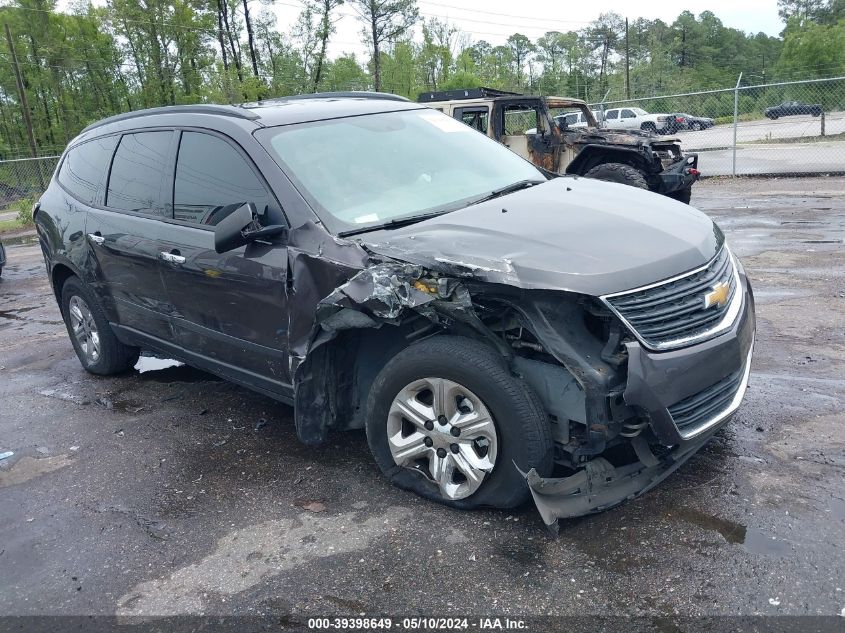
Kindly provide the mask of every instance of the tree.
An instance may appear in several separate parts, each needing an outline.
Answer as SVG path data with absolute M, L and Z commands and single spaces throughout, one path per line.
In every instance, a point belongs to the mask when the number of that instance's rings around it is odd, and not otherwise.
M 373 82 L 375 91 L 381 91 L 381 61 L 380 57 L 384 43 L 393 41 L 408 32 L 418 20 L 419 12 L 415 0 L 351 0 L 351 4 L 363 26 L 362 35 L 372 48 L 373 54 Z
M 516 33 L 507 38 L 506 44 L 509 49 L 515 78 L 517 87 L 522 86 L 522 72 L 531 55 L 536 51 L 536 47 L 529 38 L 519 33 Z
M 315 13 L 318 17 L 319 23 L 316 36 L 320 43 L 319 53 L 317 53 L 316 66 L 313 76 L 313 90 L 316 92 L 321 79 L 322 71 L 326 58 L 326 51 L 328 42 L 330 37 L 335 31 L 335 25 L 338 18 L 334 18 L 332 14 L 334 10 L 343 4 L 343 0 L 311 0 Z
M 593 52 L 598 54 L 599 62 L 599 91 L 606 90 L 608 67 L 611 54 L 618 51 L 618 47 L 621 41 L 620 37 L 624 34 L 624 18 L 614 12 L 600 14 L 598 19 L 591 23 L 585 34 L 586 38 L 590 44 Z

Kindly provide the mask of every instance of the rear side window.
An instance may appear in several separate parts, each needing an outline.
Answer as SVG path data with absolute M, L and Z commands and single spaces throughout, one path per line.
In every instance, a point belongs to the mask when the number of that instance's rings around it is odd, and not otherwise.
M 118 136 L 109 136 L 89 141 L 77 146 L 72 149 L 67 153 L 57 177 L 61 185 L 77 199 L 84 204 L 93 205 L 98 199 L 98 192 L 104 181 L 108 166 L 118 140 Z
M 217 136 L 195 132 L 183 132 L 179 148 L 174 187 L 174 219 L 196 224 L 215 225 L 241 204 L 251 202 L 255 204 L 263 224 L 267 222 L 266 217 L 268 211 L 277 206 L 252 167 L 232 145 Z
M 162 188 L 166 175 L 172 131 L 157 131 L 131 134 L 127 134 L 122 137 L 114 157 L 108 183 L 106 206 L 120 210 L 131 211 L 159 217 L 170 217 L 170 213 L 162 203 Z

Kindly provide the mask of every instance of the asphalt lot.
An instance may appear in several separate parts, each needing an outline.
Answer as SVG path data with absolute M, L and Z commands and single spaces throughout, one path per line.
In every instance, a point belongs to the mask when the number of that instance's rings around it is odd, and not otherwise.
M 845 140 L 826 142 L 766 144 L 754 144 L 738 145 L 736 153 L 736 175 L 785 174 L 818 174 L 829 173 L 842 174 L 845 170 Z M 726 149 L 702 151 L 698 152 L 698 167 L 705 176 L 720 176 L 731 175 L 733 166 L 733 150 Z M 683 151 L 688 151 L 687 147 L 682 143 Z
M 491 615 L 735 615 L 740 614 L 845 615 L 845 247 L 845 182 L 840 178 L 704 181 L 694 188 L 693 202 L 717 219 L 749 272 L 758 303 L 758 339 L 749 392 L 735 420 L 675 475 L 642 498 L 602 514 L 563 523 L 558 536 L 549 535 L 532 506 L 516 512 L 449 510 L 389 486 L 371 462 L 363 433 L 338 434 L 324 448 L 306 448 L 296 442 L 289 408 L 185 366 L 109 378 L 92 377 L 79 368 L 50 290 L 37 244 L 6 244 L 9 262 L 0 282 L 0 451 L 15 451 L 0 467 L 0 614 L 153 614 L 276 615 L 287 629 L 301 630 L 309 614 Z
M 839 135 L 845 134 L 845 112 L 826 113 L 825 131 L 830 140 L 820 142 L 817 137 L 810 141 L 805 139 L 820 136 L 820 118 L 807 115 L 785 117 L 775 120 L 764 119 L 737 123 L 736 174 L 742 175 L 779 174 L 845 172 L 845 143 Z M 675 135 L 680 140 L 684 152 L 699 152 L 699 167 L 706 176 L 731 175 L 733 167 L 733 124 L 724 124 L 702 131 L 682 131 Z
M 796 139 L 819 136 L 821 132 L 821 118 L 808 115 L 797 115 L 771 120 L 764 118 L 757 120 L 739 122 L 737 126 L 737 143 L 761 142 L 773 139 Z M 677 136 L 683 140 L 683 146 L 690 151 L 729 146 L 733 144 L 733 124 L 729 123 L 715 126 L 706 130 L 696 131 L 681 131 Z M 845 134 L 845 112 L 830 112 L 825 114 L 825 131 L 827 135 Z

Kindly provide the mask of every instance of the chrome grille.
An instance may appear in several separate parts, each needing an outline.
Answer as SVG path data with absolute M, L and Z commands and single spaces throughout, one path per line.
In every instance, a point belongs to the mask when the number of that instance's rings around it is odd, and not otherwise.
M 724 245 L 720 251 L 708 265 L 689 274 L 648 287 L 604 297 L 605 301 L 628 325 L 643 343 L 654 349 L 663 349 L 678 346 L 702 339 L 716 332 L 730 310 L 738 291 L 737 280 L 729 251 Z M 705 308 L 705 295 L 713 290 L 714 286 L 721 283 L 728 285 L 728 297 L 724 305 L 716 304 Z
M 731 405 L 737 392 L 741 385 L 744 371 L 740 369 L 727 376 L 718 382 L 703 390 L 676 403 L 668 408 L 669 412 L 682 436 L 694 433 L 695 429 L 727 410 Z

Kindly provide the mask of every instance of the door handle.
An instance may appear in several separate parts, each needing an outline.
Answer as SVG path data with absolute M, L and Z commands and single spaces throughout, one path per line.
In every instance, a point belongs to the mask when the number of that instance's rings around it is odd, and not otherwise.
M 105 238 L 97 232 L 98 233 L 89 233 L 88 236 L 91 241 L 97 244 L 102 244 L 105 242 Z
M 187 259 L 183 256 L 179 255 L 177 250 L 177 253 L 167 252 L 160 252 L 160 255 L 163 260 L 175 264 L 183 264 Z

